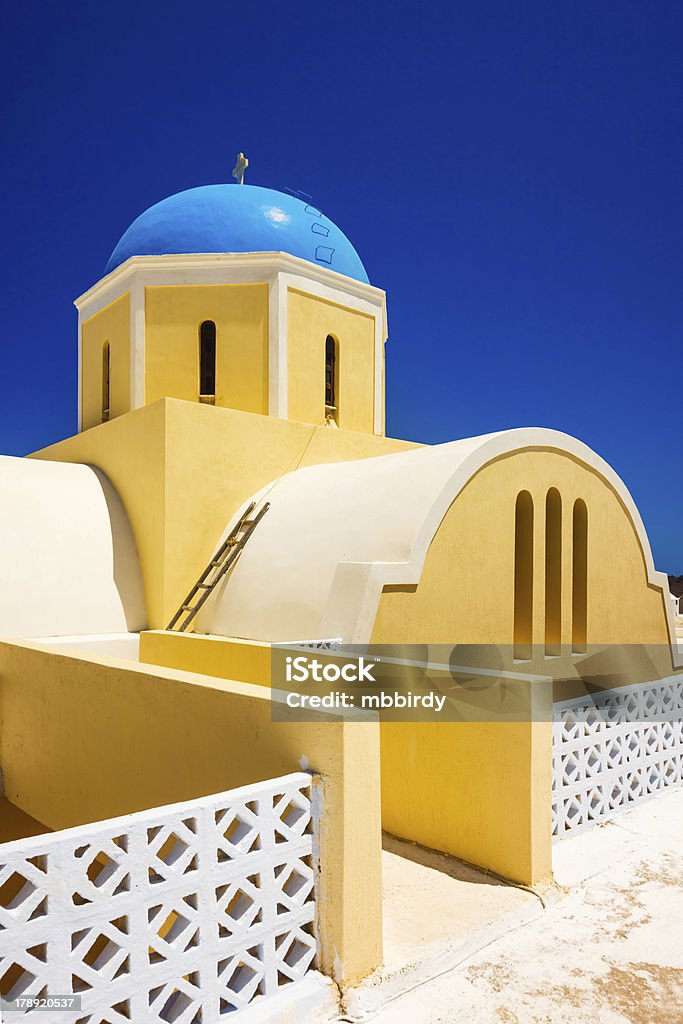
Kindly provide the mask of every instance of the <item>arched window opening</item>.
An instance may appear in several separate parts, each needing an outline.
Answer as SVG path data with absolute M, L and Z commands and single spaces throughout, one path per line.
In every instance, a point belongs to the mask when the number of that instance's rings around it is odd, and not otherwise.
M 573 543 L 572 566 L 572 649 L 573 653 L 585 653 L 587 645 L 587 598 L 588 576 L 588 520 L 587 507 L 583 499 L 577 499 L 574 504 L 573 511 Z
M 545 655 L 550 656 L 558 656 L 561 652 L 561 598 L 562 576 L 562 506 L 561 497 L 557 489 L 551 488 L 548 492 L 546 498 L 545 568 Z
M 337 378 L 337 342 L 333 336 L 329 335 L 326 337 L 325 350 L 325 402 L 326 414 L 336 413 L 338 404 L 337 401 L 338 383 Z
M 110 414 L 110 376 L 111 364 L 110 345 L 108 341 L 105 341 L 102 349 L 102 391 L 101 414 L 102 423 L 108 421 Z
M 533 547 L 534 513 L 532 497 L 528 491 L 521 491 L 517 498 L 515 510 L 514 590 L 514 659 L 530 660 L 532 656 L 533 590 Z
M 200 355 L 199 394 L 200 400 L 211 403 L 215 401 L 216 379 L 216 326 L 213 321 L 207 320 L 200 325 Z

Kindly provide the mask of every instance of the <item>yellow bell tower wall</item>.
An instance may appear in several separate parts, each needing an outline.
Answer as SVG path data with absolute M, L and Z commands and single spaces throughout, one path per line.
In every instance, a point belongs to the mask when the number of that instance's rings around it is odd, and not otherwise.
M 325 424 L 325 343 L 328 335 L 334 337 L 337 344 L 337 377 L 336 386 L 337 424 L 340 428 L 374 434 L 375 362 L 375 317 L 293 289 L 288 290 L 288 418 L 317 425 Z
M 128 292 L 82 323 L 82 362 L 81 371 L 82 429 L 87 429 L 102 422 L 103 396 L 103 348 L 106 342 L 110 345 L 109 420 L 130 411 L 130 297 Z
M 384 436 L 384 346 L 387 331 L 385 294 L 381 290 L 281 252 L 255 252 L 132 257 L 75 300 L 81 322 L 82 414 L 79 429 L 83 431 L 122 414 L 166 398 L 286 419 L 314 426 L 329 426 L 376 436 Z M 106 369 L 102 348 L 108 341 L 111 355 L 111 397 L 109 415 L 103 415 Z M 328 393 L 329 337 L 334 341 L 334 397 Z
M 165 397 L 197 402 L 199 397 L 199 330 L 203 321 L 213 321 L 216 326 L 216 406 L 264 414 L 268 413 L 268 286 L 263 283 L 237 284 L 146 287 L 145 292 L 145 403 L 150 404 Z

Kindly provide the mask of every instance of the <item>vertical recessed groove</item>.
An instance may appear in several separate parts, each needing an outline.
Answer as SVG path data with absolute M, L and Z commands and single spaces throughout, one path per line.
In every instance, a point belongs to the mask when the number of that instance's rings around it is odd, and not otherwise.
M 577 653 L 585 653 L 587 644 L 587 597 L 588 575 L 588 519 L 586 503 L 581 499 L 577 499 L 574 504 L 573 511 L 572 591 L 572 652 Z
M 558 656 L 561 652 L 562 534 L 562 502 L 558 489 L 552 488 L 547 492 L 546 500 L 545 563 L 545 656 Z
M 515 510 L 514 593 L 514 658 L 522 660 L 530 660 L 532 656 L 533 604 L 533 546 L 534 516 L 533 501 L 529 491 L 521 491 L 517 498 Z
M 216 324 L 212 321 L 205 321 L 200 325 L 199 394 L 200 398 L 214 399 L 216 391 Z
M 110 385 L 111 363 L 110 343 L 105 340 L 102 350 L 102 391 L 101 414 L 102 422 L 106 422 L 110 416 Z
M 338 354 L 338 341 L 333 335 L 327 335 L 325 345 L 325 410 L 326 420 L 333 419 L 338 425 L 339 419 L 339 377 Z

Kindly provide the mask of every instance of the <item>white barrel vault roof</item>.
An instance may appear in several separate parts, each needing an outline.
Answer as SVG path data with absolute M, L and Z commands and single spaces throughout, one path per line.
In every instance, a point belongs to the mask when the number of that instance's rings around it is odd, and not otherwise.
M 144 592 L 136 547 L 126 512 L 113 486 L 101 471 L 88 466 L 0 456 L 0 636 L 18 638 L 131 632 L 145 627 L 146 619 Z
M 642 546 L 650 582 L 662 588 L 667 584 L 666 575 L 656 572 L 648 540 L 639 513 L 625 485 L 606 462 L 583 443 L 566 434 L 542 428 L 521 428 L 362 460 L 313 466 L 293 471 L 262 490 L 254 499 L 270 501 L 271 507 L 249 539 L 231 575 L 218 586 L 196 618 L 196 632 L 275 642 L 339 637 L 358 644 L 369 641 L 382 588 L 389 584 L 417 584 L 427 550 L 450 504 L 475 473 L 494 458 L 520 450 L 551 450 L 569 454 L 598 472 L 615 489 L 631 515 Z M 236 515 L 226 529 L 224 537 L 237 519 Z M 669 628 L 673 637 L 673 616 Z

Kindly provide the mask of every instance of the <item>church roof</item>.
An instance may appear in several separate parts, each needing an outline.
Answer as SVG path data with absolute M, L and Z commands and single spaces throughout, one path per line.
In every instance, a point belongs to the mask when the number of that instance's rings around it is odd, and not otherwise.
M 340 229 L 316 207 L 288 194 L 259 186 L 231 184 L 216 184 L 193 188 L 171 196 L 150 207 L 131 224 L 115 247 L 106 268 L 108 274 L 132 256 L 204 253 L 285 252 L 363 282 L 368 282 L 368 275 L 353 245 Z
M 0 455 L 0 573 L 0 581 L 6 597 L 2 607 L 2 634 L 16 638 L 110 634 L 143 630 L 146 624 L 145 594 L 135 540 L 124 506 L 109 479 L 99 470 L 91 466 Z
M 647 536 L 633 499 L 615 472 L 588 446 L 564 433 L 530 426 L 364 459 L 310 466 L 290 472 L 251 498 L 259 502 L 266 497 L 271 507 L 247 543 L 229 579 L 219 584 L 196 618 L 196 632 L 274 642 L 339 638 L 352 643 L 369 643 L 381 591 L 385 585 L 417 584 L 430 545 L 451 503 L 480 469 L 503 456 L 527 450 L 551 450 L 590 467 L 614 490 L 629 515 L 638 536 L 651 586 L 668 589 L 667 577 L 655 570 Z M 223 540 L 239 516 L 241 509 L 226 528 Z

